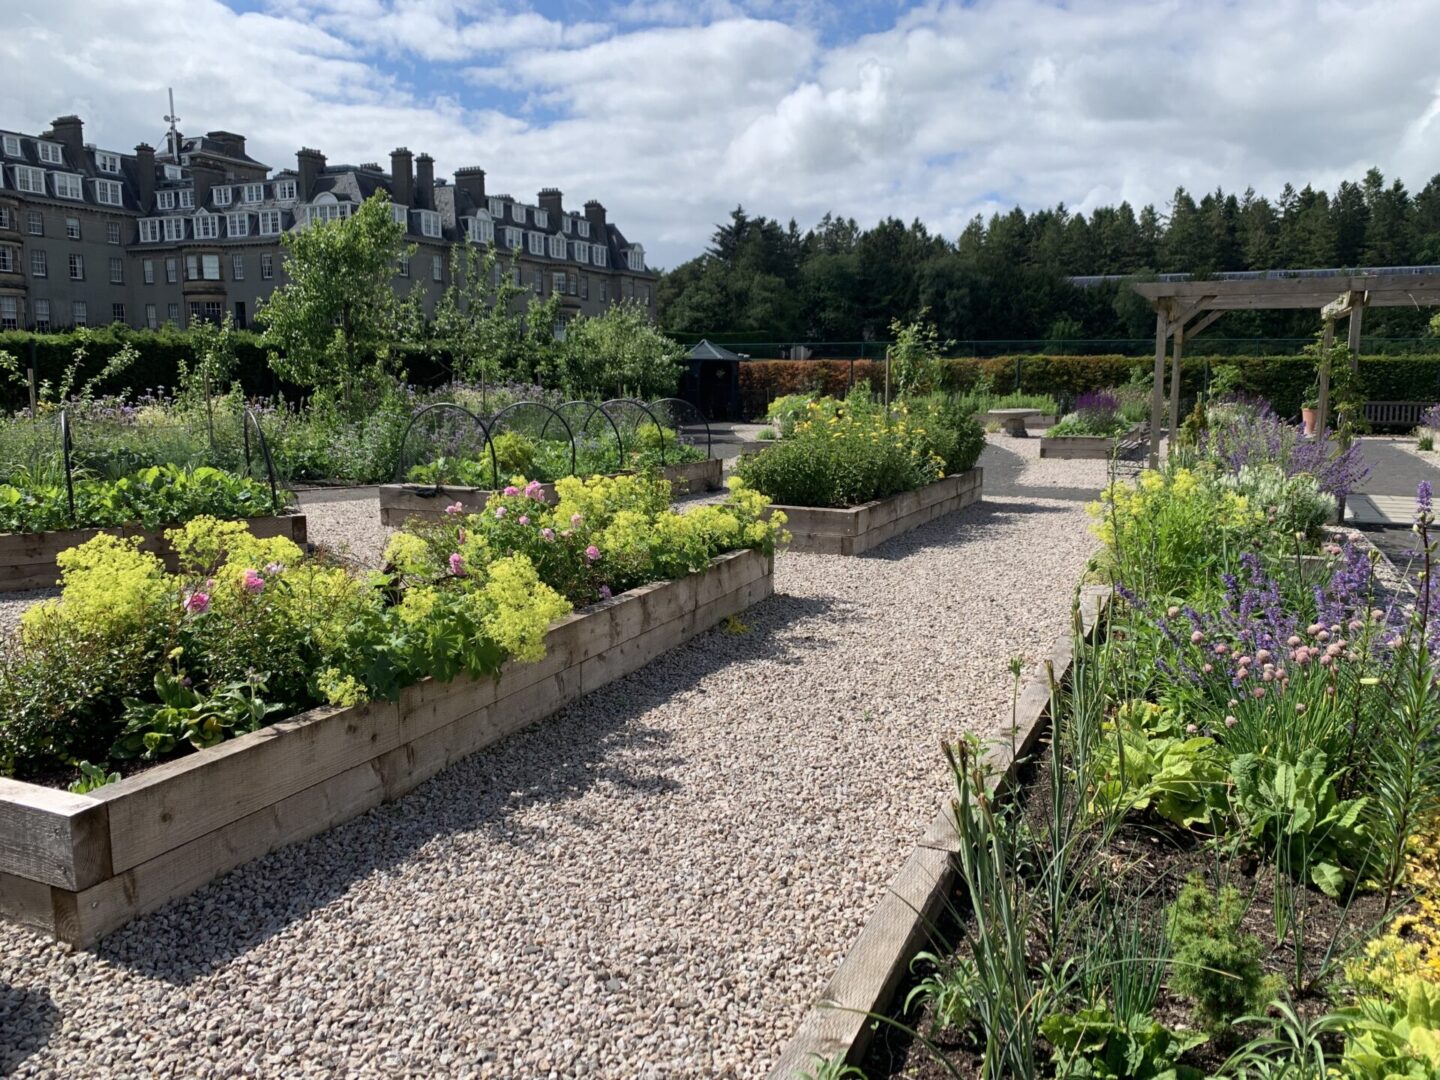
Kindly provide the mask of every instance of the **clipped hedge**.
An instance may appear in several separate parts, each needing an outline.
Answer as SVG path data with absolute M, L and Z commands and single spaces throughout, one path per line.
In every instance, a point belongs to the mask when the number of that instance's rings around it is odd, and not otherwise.
M 1066 405 L 1082 393 L 1126 383 L 1136 369 L 1151 371 L 1154 356 L 1025 355 L 984 359 L 965 358 L 944 361 L 944 388 L 951 391 L 970 391 L 987 375 L 995 392 L 1050 393 Z M 868 360 L 749 360 L 740 365 L 740 387 L 745 415 L 762 418 L 770 401 L 785 394 L 811 391 L 842 397 L 853 381 L 868 379 L 877 391 L 884 385 L 884 362 Z M 1185 356 L 1182 367 L 1182 402 L 1196 398 L 1217 365 L 1230 365 L 1241 370 L 1241 391 L 1267 398 L 1281 415 L 1295 416 L 1315 377 L 1315 360 L 1299 356 Z M 1360 371 L 1370 400 L 1440 401 L 1440 356 L 1366 356 L 1360 358 Z

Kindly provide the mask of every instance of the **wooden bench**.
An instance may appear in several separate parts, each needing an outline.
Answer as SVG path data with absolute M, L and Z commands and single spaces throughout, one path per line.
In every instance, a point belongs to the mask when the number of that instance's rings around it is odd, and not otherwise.
M 1422 414 L 1436 402 L 1418 401 L 1366 401 L 1363 407 L 1365 419 L 1371 424 L 1378 427 L 1392 427 L 1409 429 L 1418 425 Z

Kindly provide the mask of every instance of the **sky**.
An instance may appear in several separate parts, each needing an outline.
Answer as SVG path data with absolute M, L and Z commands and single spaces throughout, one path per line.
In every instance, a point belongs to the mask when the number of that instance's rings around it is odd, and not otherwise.
M 1079 212 L 1122 200 L 1166 206 L 1176 187 L 1277 192 L 1285 182 L 1332 187 L 1375 166 L 1418 190 L 1440 167 L 1440 0 L 992 0 L 824 4 L 803 0 L 543 0 L 0 0 L 0 68 L 6 72 L 0 126 L 36 134 L 65 112 L 83 116 L 87 140 L 110 150 L 161 142 L 170 86 L 186 134 L 222 128 L 246 134 L 251 154 L 275 168 L 292 167 L 300 146 L 321 148 L 331 163 L 381 161 L 399 144 L 435 156 L 437 176 L 471 164 L 487 169 L 487 191 L 533 201 L 540 187 L 559 187 L 570 209 L 596 197 L 653 266 L 671 267 L 700 253 L 734 206 L 809 228 L 828 210 L 869 225 L 886 216 L 920 220 L 952 240 L 975 214 L 1064 204 Z

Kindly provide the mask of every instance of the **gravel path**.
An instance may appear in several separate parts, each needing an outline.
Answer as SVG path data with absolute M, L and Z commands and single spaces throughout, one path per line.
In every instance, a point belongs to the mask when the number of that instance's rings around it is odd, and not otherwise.
M 1076 491 L 1104 480 L 1102 463 L 1035 462 L 1036 440 L 988 448 L 986 500 L 855 558 L 784 554 L 777 562 L 775 597 L 745 613 L 743 632 L 714 631 L 432 780 L 408 797 L 307 842 L 275 853 L 111 936 L 97 951 L 72 954 L 30 932 L 0 924 L 0 1067 L 21 1076 L 414 1075 L 519 1077 L 751 1077 L 763 1075 L 840 959 L 943 796 L 945 778 L 936 741 L 966 731 L 996 731 L 1009 716 L 1011 656 L 1040 657 L 1065 625 L 1071 593 L 1093 545 Z

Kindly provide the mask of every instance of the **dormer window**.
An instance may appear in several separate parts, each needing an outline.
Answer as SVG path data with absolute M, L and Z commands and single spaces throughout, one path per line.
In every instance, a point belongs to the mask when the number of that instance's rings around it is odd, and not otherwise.
M 181 168 L 176 165 L 167 164 L 163 166 L 164 178 L 167 180 L 179 180 L 183 178 L 183 173 Z
M 604 245 L 594 244 L 591 249 L 593 263 L 598 267 L 608 267 L 608 250 Z
M 121 174 L 121 159 L 119 155 L 111 152 L 96 151 L 95 156 L 96 167 L 98 171 L 113 174 Z
M 589 244 L 580 242 L 569 242 L 570 250 L 572 259 L 583 264 L 589 262 Z
M 279 235 L 281 231 L 281 212 L 277 210 L 261 210 L 259 216 L 259 235 L 265 236 L 274 235 Z
M 3 145 L 3 153 L 9 157 L 21 157 L 21 146 L 19 137 L 14 135 L 5 135 L 0 141 L 0 145 Z
M 638 245 L 633 245 L 628 252 L 628 262 L 629 268 L 633 271 L 642 272 L 645 270 L 644 251 L 642 247 Z
M 163 218 L 165 241 L 179 241 L 185 239 L 185 218 L 177 216 Z
M 250 214 L 243 212 L 232 212 L 227 215 L 227 233 L 231 238 L 248 236 L 250 231 Z
M 495 235 L 493 221 L 483 211 L 475 217 L 467 219 L 467 235 L 471 242 L 493 244 Z
M 212 189 L 214 204 L 222 207 L 231 205 L 234 197 L 233 188 L 228 185 L 221 185 Z
M 522 231 L 516 228 L 508 227 L 505 230 L 506 246 L 513 251 L 519 251 L 522 246 Z
M 59 165 L 64 163 L 62 147 L 58 144 L 36 140 L 36 144 L 39 160 L 47 164 Z
M 275 198 L 282 202 L 294 202 L 297 197 L 297 182 L 291 178 L 275 182 Z
M 82 178 L 78 175 L 66 173 L 53 173 L 56 197 L 79 200 L 83 198 Z
M 392 203 L 391 208 L 392 220 L 397 224 L 404 226 L 408 226 L 408 208 L 402 205 Z
M 562 217 L 562 224 L 563 232 L 568 235 L 572 232 L 573 226 L 573 219 L 569 214 Z
M 438 212 L 427 210 L 419 210 L 417 213 L 420 231 L 421 235 L 430 238 L 438 238 L 442 237 L 440 216 Z
M 515 221 L 523 224 L 526 220 L 525 215 L 525 208 L 520 204 L 516 203 L 512 203 L 510 207 L 512 219 Z
M 117 206 L 123 206 L 123 185 L 118 181 L 98 179 L 94 181 L 96 192 L 96 201 L 102 205 Z
M 178 192 L 178 204 L 181 209 L 194 209 L 194 193 L 193 189 L 183 189 Z
M 580 218 L 576 218 L 576 226 L 580 236 L 587 239 L 590 235 L 590 224 L 588 219 Z
M 260 203 L 264 198 L 264 185 L 260 183 L 244 185 L 242 197 L 244 202 L 248 204 Z
M 45 171 L 41 169 L 27 166 L 14 166 L 14 172 L 15 186 L 18 191 L 46 195 L 45 176 Z
M 194 235 L 197 240 L 212 240 L 218 238 L 219 230 L 219 218 L 206 212 L 202 211 L 194 216 Z
M 528 250 L 530 254 L 537 255 L 543 255 L 545 251 L 544 244 L 544 234 L 536 232 L 531 232 L 527 234 L 528 242 Z
M 156 218 L 146 218 L 139 221 L 139 234 L 141 243 L 152 243 L 161 241 L 162 225 L 162 219 Z
M 503 219 L 505 207 L 504 201 L 494 197 L 488 199 L 488 203 L 489 213 L 492 219 Z
M 541 209 L 535 209 L 534 214 L 536 227 L 544 228 L 548 228 L 548 211 Z
M 163 210 L 175 209 L 175 192 L 171 190 L 163 190 L 156 193 L 156 207 Z
M 327 192 L 321 194 L 311 206 L 307 207 L 306 221 L 310 223 L 319 222 L 330 222 L 348 219 L 351 211 L 351 204 L 339 202 L 333 194 Z
M 562 235 L 557 234 L 549 237 L 549 253 L 552 258 L 563 259 L 566 257 L 566 242 Z

